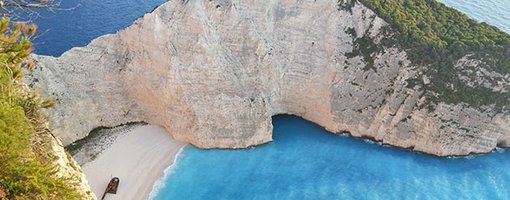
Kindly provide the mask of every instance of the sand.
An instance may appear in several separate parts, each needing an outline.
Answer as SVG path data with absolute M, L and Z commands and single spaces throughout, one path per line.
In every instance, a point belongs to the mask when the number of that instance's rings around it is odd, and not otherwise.
M 116 195 L 109 194 L 105 199 L 132 200 L 140 200 L 148 198 L 155 182 L 162 177 L 165 169 L 172 164 L 175 156 L 180 149 L 186 144 L 175 140 L 163 129 L 156 126 L 147 125 L 136 127 L 121 135 L 107 148 L 100 153 L 93 161 L 83 164 L 82 168 L 93 191 L 99 199 L 103 193 L 107 185 L 111 178 L 116 177 L 120 177 L 120 183 Z

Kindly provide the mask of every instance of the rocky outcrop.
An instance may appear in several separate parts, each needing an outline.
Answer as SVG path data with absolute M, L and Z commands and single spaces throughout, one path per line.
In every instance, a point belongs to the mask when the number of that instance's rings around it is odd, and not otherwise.
M 111 126 L 134 121 L 143 121 L 165 127 L 175 138 L 203 148 L 242 148 L 272 141 L 271 116 L 284 113 L 297 115 L 316 123 L 333 132 L 347 132 L 358 137 L 369 137 L 384 143 L 442 156 L 489 152 L 498 145 L 510 146 L 510 115 L 508 111 L 497 112 L 488 107 L 483 109 L 464 104 L 437 103 L 433 109 L 427 109 L 429 103 L 419 85 L 413 86 L 409 80 L 421 80 L 431 82 L 423 72 L 424 67 L 414 65 L 407 58 L 406 52 L 395 47 L 380 45 L 381 40 L 395 34 L 384 20 L 378 17 L 369 9 L 358 3 L 346 10 L 335 1 L 284 1 L 273 0 L 264 2 L 228 0 L 208 1 L 198 0 L 193 1 L 170 1 L 136 21 L 133 25 L 115 34 L 97 38 L 86 47 L 74 48 L 57 58 L 45 56 L 34 56 L 39 66 L 33 73 L 31 79 L 36 87 L 43 88 L 47 95 L 55 97 L 58 106 L 50 111 L 54 132 L 67 144 L 84 137 L 94 128 L 100 126 Z M 500 86 L 490 86 L 501 92 L 509 92 L 510 77 L 488 71 L 491 77 L 498 77 Z M 367 45 L 377 47 L 379 51 L 366 52 Z
M 80 166 L 76 162 L 65 150 L 60 140 L 56 138 L 49 132 L 40 133 L 38 139 L 42 141 L 46 145 L 48 145 L 50 151 L 46 153 L 53 155 L 51 157 L 56 159 L 52 162 L 54 162 L 54 166 L 57 170 L 55 176 L 60 177 L 65 177 L 69 184 L 74 186 L 76 190 L 84 199 L 90 200 L 94 200 L 97 198 L 93 194 L 91 189 Z

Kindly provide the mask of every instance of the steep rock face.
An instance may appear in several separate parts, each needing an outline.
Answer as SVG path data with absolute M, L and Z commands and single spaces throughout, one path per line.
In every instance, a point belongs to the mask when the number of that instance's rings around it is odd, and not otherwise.
M 433 110 L 428 109 L 420 87 L 410 85 L 410 79 L 429 80 L 422 72 L 423 67 L 414 65 L 407 59 L 406 52 L 395 47 L 381 46 L 381 40 L 395 34 L 384 21 L 358 2 L 351 9 L 343 9 L 334 1 L 298 1 L 272 0 L 267 2 L 226 0 L 216 1 L 170 1 L 136 21 L 133 25 L 115 34 L 97 38 L 85 47 L 72 49 L 60 57 L 34 56 L 39 66 L 30 79 L 47 94 L 55 97 L 58 105 L 50 114 L 55 133 L 67 144 L 86 136 L 91 129 L 100 126 L 112 126 L 133 121 L 142 121 L 163 126 L 177 139 L 205 148 L 241 148 L 272 141 L 271 116 L 283 113 L 294 114 L 316 123 L 333 132 L 347 131 L 354 136 L 374 138 L 385 143 L 437 155 L 460 155 L 489 152 L 499 145 L 510 146 L 510 114 L 506 112 L 495 113 L 491 110 L 475 108 L 465 104 L 438 103 Z M 509 92 L 510 76 L 500 76 L 500 92 Z M 367 52 L 372 46 L 381 50 Z
M 80 193 L 85 199 L 91 200 L 95 200 L 97 198 L 93 194 L 90 187 L 80 166 L 76 162 L 65 150 L 60 140 L 52 136 L 50 132 L 46 132 L 44 133 L 40 133 L 39 138 L 41 140 L 51 148 L 51 155 L 53 155 L 55 159 L 54 164 L 57 169 L 56 176 L 68 178 L 69 184 L 75 184 L 76 191 Z

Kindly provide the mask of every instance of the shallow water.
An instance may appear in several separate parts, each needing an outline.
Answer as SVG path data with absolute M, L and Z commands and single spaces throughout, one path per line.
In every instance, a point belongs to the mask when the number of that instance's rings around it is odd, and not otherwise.
M 315 124 L 293 116 L 275 116 L 273 120 L 274 128 L 273 143 L 246 150 L 203 150 L 190 146 L 185 149 L 173 169 L 173 173 L 154 199 L 282 199 L 504 199 L 510 197 L 510 152 L 496 152 L 489 155 L 469 158 L 440 158 L 390 147 L 385 147 L 358 139 L 331 134 Z

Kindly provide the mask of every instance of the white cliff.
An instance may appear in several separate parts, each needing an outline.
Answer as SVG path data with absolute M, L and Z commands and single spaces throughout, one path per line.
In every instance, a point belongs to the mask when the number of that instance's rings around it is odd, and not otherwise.
M 60 57 L 35 56 L 39 66 L 30 78 L 37 87 L 42 88 L 46 95 L 55 97 L 58 106 L 49 111 L 54 131 L 67 144 L 84 137 L 95 127 L 112 126 L 135 121 L 143 121 L 163 127 L 177 139 L 204 148 L 242 148 L 272 141 L 271 116 L 284 113 L 297 115 L 316 123 L 333 132 L 347 132 L 358 137 L 369 137 L 384 143 L 437 155 L 460 155 L 489 152 L 498 145 L 510 146 L 510 113 L 500 113 L 493 116 L 469 105 L 439 103 L 433 111 L 424 108 L 425 100 L 419 87 L 410 87 L 407 79 L 418 78 L 429 81 L 425 75 L 407 59 L 406 52 L 392 46 L 373 54 L 373 65 L 362 56 L 347 56 L 357 48 L 355 40 L 364 37 L 369 38 L 376 44 L 390 35 L 388 24 L 363 5 L 357 3 L 350 11 L 339 8 L 336 1 L 304 1 L 272 0 L 263 2 L 250 0 L 192 1 L 183 0 L 168 2 L 138 20 L 131 26 L 115 34 L 97 38 L 86 47 L 74 48 Z M 498 88 L 509 89 L 510 77 L 506 76 Z

